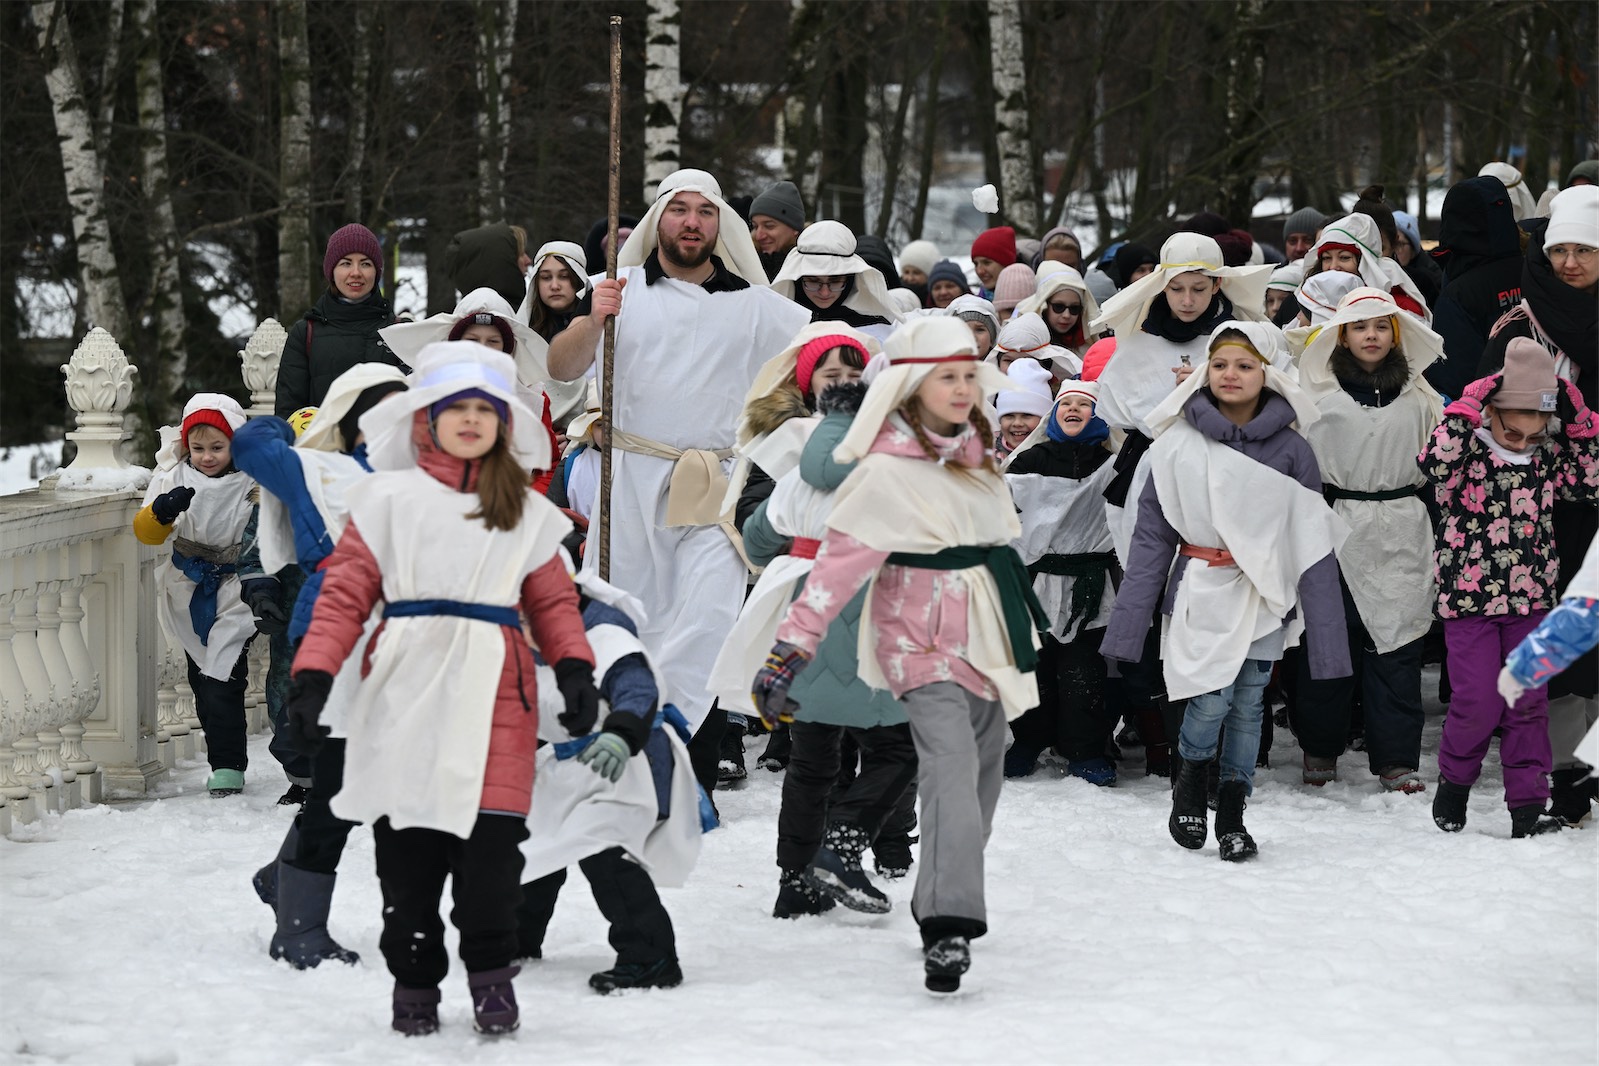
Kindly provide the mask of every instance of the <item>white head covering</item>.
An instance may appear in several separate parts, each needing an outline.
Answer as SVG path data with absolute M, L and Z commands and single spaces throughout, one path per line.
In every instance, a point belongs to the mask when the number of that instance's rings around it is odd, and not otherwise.
M 1308 343 L 1298 358 L 1299 380 L 1306 391 L 1314 396 L 1337 391 L 1341 388 L 1330 366 L 1331 356 L 1338 345 L 1341 327 L 1348 323 L 1391 316 L 1396 324 L 1395 347 L 1403 352 L 1409 369 L 1409 383 L 1420 382 L 1429 389 L 1421 375 L 1425 369 L 1444 357 L 1443 338 L 1418 317 L 1400 308 L 1389 293 L 1370 287 L 1358 287 L 1345 295 L 1334 312 L 1309 333 Z
M 921 303 L 913 291 L 903 287 L 897 287 L 888 290 L 888 299 L 902 317 L 917 312 L 921 310 Z
M 183 452 L 181 423 L 194 413 L 204 410 L 217 410 L 234 433 L 247 422 L 247 416 L 237 400 L 223 393 L 196 393 L 186 402 L 179 425 L 162 427 L 159 435 L 161 443 L 156 456 L 157 469 L 170 469 L 183 459 Z
M 1319 419 L 1320 414 L 1311 397 L 1283 372 L 1282 366 L 1287 364 L 1286 344 L 1281 330 L 1270 323 L 1253 321 L 1229 321 L 1217 325 L 1210 335 L 1207 351 L 1225 331 L 1238 331 L 1247 337 L 1252 348 L 1264 358 L 1265 388 L 1277 393 L 1289 402 L 1295 411 L 1295 424 L 1302 430 Z M 1146 421 L 1156 436 L 1183 417 L 1182 412 L 1188 400 L 1208 383 L 1209 357 L 1197 364 L 1194 372 L 1147 415 Z
M 657 199 L 634 229 L 618 254 L 617 267 L 642 266 L 651 251 L 657 247 L 659 223 L 667 205 L 675 194 L 682 192 L 698 193 L 716 205 L 720 212 L 718 235 L 713 252 L 729 270 L 755 286 L 765 286 L 766 278 L 747 226 L 739 215 L 724 201 L 718 182 L 708 172 L 685 167 L 668 175 L 659 186 Z
M 997 311 L 991 302 L 975 294 L 962 294 L 954 299 L 944 310 L 944 314 L 965 320 L 964 316 L 975 314 L 983 316 L 993 338 L 997 341 L 1000 331 Z
M 908 243 L 900 253 L 899 260 L 902 267 L 910 267 L 921 270 L 925 274 L 929 274 L 941 257 L 939 250 L 933 242 L 925 240 L 917 240 Z
M 1545 251 L 1558 244 L 1570 243 L 1599 248 L 1599 186 L 1581 185 L 1563 190 L 1553 197 L 1550 206 L 1550 220 L 1544 234 L 1543 247 Z
M 1046 273 L 1040 272 L 1034 295 L 1023 300 L 1016 307 L 1016 316 L 1031 312 L 1042 315 L 1051 298 L 1058 293 L 1068 289 L 1078 294 L 1083 306 L 1080 318 L 1083 328 L 1085 344 L 1090 344 L 1101 335 L 1089 326 L 1101 314 L 1099 304 L 1089 289 L 1084 278 L 1076 269 L 1054 260 L 1047 260 L 1058 268 Z
M 1047 259 L 1041 261 L 1035 269 L 1035 292 L 1042 289 L 1047 278 L 1064 270 L 1072 269 L 1069 265 L 1058 260 Z
M 1427 307 L 1425 298 L 1397 262 L 1381 255 L 1381 235 L 1376 223 L 1369 215 L 1355 213 L 1328 222 L 1304 260 L 1306 269 L 1319 262 L 1323 248 L 1329 244 L 1355 245 L 1359 252 L 1359 276 L 1363 284 L 1386 291 L 1400 288 L 1423 308 Z
M 855 275 L 855 285 L 843 305 L 863 314 L 881 316 L 893 324 L 903 317 L 889 299 L 887 284 L 880 271 L 870 266 L 856 253 L 857 241 L 854 233 L 839 221 L 823 220 L 811 224 L 802 231 L 771 284 L 772 289 L 787 299 L 794 300 L 796 286 L 802 276 Z
M 946 316 L 917 317 L 899 326 L 885 341 L 882 354 L 871 362 L 876 369 L 866 397 L 847 434 L 833 452 L 836 462 L 850 462 L 866 456 L 888 417 L 910 399 L 926 377 L 942 363 L 964 361 L 977 362 L 979 394 L 986 394 L 1017 388 L 1016 383 L 987 363 L 979 362 L 974 338 L 962 320 Z
M 826 336 L 846 337 L 861 344 L 868 354 L 868 361 L 882 351 L 882 346 L 875 337 L 837 321 L 810 322 L 799 330 L 784 349 L 764 364 L 746 394 L 744 403 L 746 408 L 754 401 L 775 392 L 793 375 L 796 367 L 798 351 L 811 341 Z M 742 445 L 754 438 L 746 417 L 741 414 L 736 433 L 737 444 Z
M 581 246 L 568 241 L 550 241 L 541 246 L 532 260 L 527 279 L 526 293 L 516 313 L 518 319 L 525 323 L 531 323 L 532 311 L 537 295 L 537 274 L 547 258 L 555 257 L 570 271 L 575 284 L 575 299 L 580 300 L 589 291 L 591 284 L 587 273 L 586 256 Z
M 421 351 L 430 344 L 447 341 L 450 332 L 461 319 L 476 313 L 491 314 L 506 321 L 514 334 L 516 349 L 514 356 L 517 380 L 528 390 L 540 389 L 550 377 L 547 367 L 548 344 L 517 316 L 503 296 L 492 288 L 481 287 L 466 294 L 451 312 L 434 315 L 416 322 L 398 323 L 380 328 L 379 334 L 390 349 L 406 364 L 414 367 Z
M 1014 316 L 1001 330 L 994 348 L 984 360 L 997 367 L 1002 355 L 1009 354 L 1032 359 L 1065 373 L 1080 373 L 1081 363 L 1070 350 L 1052 343 L 1047 325 L 1038 313 L 1032 311 Z
M 1021 358 L 1014 361 L 1005 372 L 1018 387 L 1000 393 L 995 404 L 998 416 L 1015 413 L 1034 415 L 1040 417 L 1047 415 L 1053 403 L 1050 387 L 1052 379 L 1051 373 L 1033 358 Z
M 1061 383 L 1055 398 L 1057 402 L 1067 396 L 1073 394 L 1087 396 L 1097 405 L 1099 395 L 1099 381 L 1085 381 L 1078 379 L 1067 379 Z
M 1520 170 L 1506 162 L 1491 162 L 1484 165 L 1478 172 L 1479 176 L 1492 176 L 1502 181 L 1510 196 L 1514 220 L 1519 222 L 1527 218 L 1537 217 L 1536 212 L 1537 202 L 1528 187 Z
M 1318 325 L 1332 315 L 1344 297 L 1356 288 L 1369 287 L 1364 285 L 1360 276 L 1341 271 L 1324 271 L 1304 279 L 1296 292 L 1296 299 L 1309 318 L 1312 326 Z
M 332 381 L 322 404 L 294 445 L 301 449 L 333 452 L 348 451 L 339 424 L 348 414 L 361 394 L 369 388 L 386 382 L 403 383 L 408 379 L 400 369 L 390 364 L 369 362 L 356 364 Z
M 516 381 L 516 369 L 509 355 L 470 341 L 445 341 L 429 344 L 418 353 L 407 391 L 371 408 L 358 423 L 367 441 L 369 462 L 375 470 L 401 470 L 416 465 L 417 451 L 412 439 L 413 414 L 460 392 L 477 389 L 507 404 L 511 449 L 520 464 L 528 471 L 548 469 L 551 462 L 549 437 L 538 414 L 528 408 Z
M 1299 263 L 1289 263 L 1278 267 L 1271 272 L 1267 286 L 1268 290 L 1273 289 L 1286 290 L 1290 292 L 1296 291 L 1305 280 L 1303 266 Z
M 1136 332 L 1147 317 L 1151 305 L 1174 276 L 1195 271 L 1219 279 L 1221 291 L 1226 294 L 1238 320 L 1263 319 L 1264 293 L 1272 269 L 1268 266 L 1226 267 L 1220 247 L 1213 238 L 1198 233 L 1178 233 L 1168 238 L 1161 248 L 1159 262 L 1154 270 L 1117 293 L 1102 306 L 1099 316 L 1089 323 L 1089 328 L 1101 333 L 1108 329 L 1121 337 Z

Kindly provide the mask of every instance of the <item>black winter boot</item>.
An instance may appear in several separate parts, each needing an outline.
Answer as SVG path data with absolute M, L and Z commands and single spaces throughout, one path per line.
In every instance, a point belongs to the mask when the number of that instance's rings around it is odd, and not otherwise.
M 1205 847 L 1208 829 L 1208 812 L 1206 800 L 1206 781 L 1209 763 L 1180 759 L 1172 791 L 1172 811 L 1167 825 L 1173 840 L 1191 851 Z
M 717 788 L 729 787 L 747 777 L 744 748 L 745 725 L 730 718 L 722 737 L 719 754 Z
M 468 982 L 473 1002 L 474 1026 L 478 1032 L 488 1035 L 499 1035 L 515 1031 L 519 1026 L 519 1012 L 514 990 L 513 979 L 520 971 L 520 966 L 512 965 L 492 970 L 468 974 Z
M 1458 785 L 1447 780 L 1440 775 L 1437 789 L 1434 795 L 1432 810 L 1433 819 L 1438 828 L 1446 832 L 1460 832 L 1465 826 L 1467 819 L 1467 803 L 1470 792 L 1470 786 Z
M 1561 820 L 1545 811 L 1543 805 L 1533 804 L 1510 809 L 1513 827 L 1512 838 L 1521 838 L 1559 831 L 1565 827 Z
M 682 984 L 683 975 L 677 959 L 673 958 L 646 964 L 619 964 L 612 969 L 591 975 L 589 982 L 591 988 L 602 995 L 613 991 L 649 988 L 671 988 Z
M 852 823 L 830 823 L 823 841 L 805 874 L 817 888 L 850 909 L 866 913 L 887 913 L 891 908 L 891 901 L 871 881 L 862 868 L 860 858 L 870 841 L 864 830 Z
M 1233 862 L 1242 861 L 1257 855 L 1258 849 L 1243 823 L 1243 813 L 1246 806 L 1246 782 L 1239 780 L 1229 780 L 1219 785 L 1217 816 L 1214 824 L 1221 860 Z
M 392 1028 L 408 1036 L 421 1036 L 436 1033 L 439 1029 L 438 1006 L 442 995 L 437 987 L 422 989 L 408 988 L 396 983 L 393 990 L 392 1005 Z
M 271 958 L 287 960 L 297 969 L 315 968 L 321 961 L 332 960 L 352 964 L 359 962 L 358 954 L 339 945 L 328 933 L 327 922 L 336 875 L 305 871 L 284 862 L 279 864 L 277 913 L 277 928 L 270 945 Z
M 970 949 L 968 937 L 952 935 L 939 938 L 924 948 L 925 987 L 931 993 L 938 995 L 951 995 L 959 990 L 962 975 L 970 968 Z
M 788 919 L 824 913 L 834 908 L 835 902 L 832 897 L 821 892 L 802 871 L 785 869 L 780 871 L 778 896 L 773 911 L 773 918 Z
M 1589 771 L 1585 768 L 1555 770 L 1551 776 L 1551 797 L 1548 813 L 1557 818 L 1567 827 L 1577 827 L 1590 816 L 1595 782 L 1588 778 Z
M 758 759 L 757 766 L 772 772 L 779 772 L 786 769 L 792 749 L 792 741 L 788 723 L 780 723 L 770 734 L 767 745 Z
M 299 836 L 297 824 L 292 823 L 280 847 L 278 855 L 269 863 L 257 871 L 252 878 L 252 884 L 259 898 L 270 907 L 276 908 L 278 889 L 278 867 L 283 860 L 291 858 L 296 854 Z

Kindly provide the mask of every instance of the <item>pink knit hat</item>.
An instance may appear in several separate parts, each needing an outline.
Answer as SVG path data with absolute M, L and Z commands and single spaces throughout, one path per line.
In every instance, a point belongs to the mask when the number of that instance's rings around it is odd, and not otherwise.
M 1501 386 L 1487 401 L 1497 408 L 1551 413 L 1557 410 L 1559 388 L 1554 357 L 1543 347 L 1531 339 L 1518 337 L 1510 341 L 1506 349 Z
M 366 226 L 352 222 L 340 228 L 328 239 L 324 261 L 324 277 L 331 283 L 333 270 L 341 258 L 356 253 L 365 254 L 377 266 L 378 276 L 382 274 L 383 260 L 381 247 L 377 238 Z
M 1022 263 L 1014 263 L 1001 270 L 995 285 L 993 304 L 1002 317 L 1015 308 L 1017 304 L 1034 293 L 1036 286 L 1036 275 L 1032 268 Z

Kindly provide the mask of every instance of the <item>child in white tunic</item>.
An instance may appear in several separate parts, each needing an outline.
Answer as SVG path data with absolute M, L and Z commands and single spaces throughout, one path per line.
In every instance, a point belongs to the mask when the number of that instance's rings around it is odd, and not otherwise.
M 282 632 L 288 622 L 276 605 L 277 581 L 262 572 L 254 534 L 258 497 L 257 482 L 233 466 L 230 439 L 247 418 L 237 401 L 223 394 L 201 393 L 187 401 L 181 427 L 164 427 L 156 469 L 132 527 L 144 544 L 160 545 L 175 536 L 171 555 L 156 564 L 155 579 L 162 591 L 157 613 L 164 631 L 183 648 L 212 773 L 206 785 L 214 797 L 241 793 L 247 761 L 245 698 L 248 681 L 247 649 L 258 630 Z

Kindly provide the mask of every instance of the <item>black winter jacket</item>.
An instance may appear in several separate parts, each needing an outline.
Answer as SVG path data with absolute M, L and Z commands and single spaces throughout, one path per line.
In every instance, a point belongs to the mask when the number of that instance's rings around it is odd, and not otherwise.
M 1500 316 L 1521 301 L 1522 245 L 1508 195 L 1499 179 L 1483 175 L 1459 183 L 1448 192 L 1441 215 L 1440 248 L 1433 254 L 1444 270 L 1445 283 L 1434 309 L 1433 329 L 1444 338 L 1445 359 L 1429 367 L 1423 374 L 1440 393 L 1455 399 L 1474 378 L 1491 328 Z
M 359 362 L 383 362 L 409 370 L 385 345 L 376 331 L 396 321 L 389 302 L 376 290 L 358 302 L 347 302 L 330 289 L 322 295 L 312 309 L 290 328 L 280 364 L 276 387 L 275 414 L 284 419 L 301 407 L 321 405 L 333 380 Z

